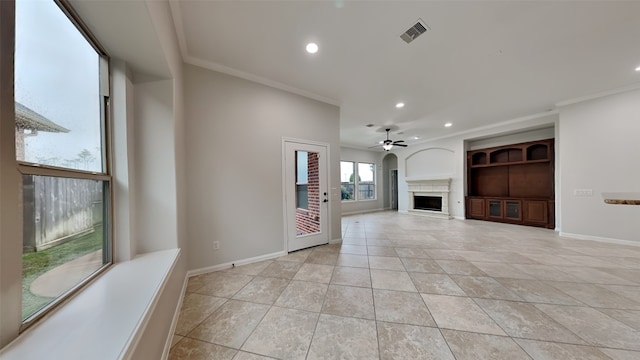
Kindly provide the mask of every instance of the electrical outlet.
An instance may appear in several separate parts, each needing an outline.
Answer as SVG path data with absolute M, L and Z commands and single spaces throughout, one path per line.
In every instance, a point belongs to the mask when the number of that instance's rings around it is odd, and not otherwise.
M 214 241 L 213 244 L 213 250 L 218 250 L 220 249 L 220 245 L 219 241 Z
M 574 196 L 584 197 L 588 197 L 593 196 L 593 190 L 591 189 L 575 189 L 574 192 Z

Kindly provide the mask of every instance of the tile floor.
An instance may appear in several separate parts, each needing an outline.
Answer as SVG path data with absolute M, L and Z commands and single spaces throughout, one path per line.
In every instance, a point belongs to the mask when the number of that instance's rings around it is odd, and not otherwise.
M 343 217 L 343 243 L 299 251 L 283 257 L 190 278 L 169 357 L 173 359 L 564 359 L 640 359 L 640 247 L 559 238 L 552 230 L 476 221 L 443 220 L 386 212 Z

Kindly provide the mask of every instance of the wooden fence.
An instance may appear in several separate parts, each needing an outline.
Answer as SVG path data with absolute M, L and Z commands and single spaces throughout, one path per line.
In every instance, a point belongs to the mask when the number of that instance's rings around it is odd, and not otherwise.
M 37 251 L 51 247 L 71 239 L 76 235 L 91 231 L 103 222 L 103 183 L 99 181 L 28 175 L 23 175 L 23 213 L 24 217 L 23 238 L 23 244 L 24 252 Z

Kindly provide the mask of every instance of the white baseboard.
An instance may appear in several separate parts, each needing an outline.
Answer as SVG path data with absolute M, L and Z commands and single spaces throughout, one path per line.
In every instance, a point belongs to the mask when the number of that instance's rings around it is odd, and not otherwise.
M 344 212 L 340 214 L 343 216 L 353 215 L 362 214 L 376 212 L 384 211 L 387 209 L 382 208 L 378 208 L 376 209 L 362 210 L 358 211 Z
M 187 277 L 198 275 L 215 271 L 227 269 L 236 266 L 248 264 L 271 259 L 287 255 L 287 251 L 281 251 L 273 253 L 267 254 L 245 259 L 238 260 L 221 264 L 205 267 L 187 271 Z
M 467 219 L 463 216 L 454 216 L 450 215 L 447 217 L 442 217 L 425 215 L 416 212 L 405 210 L 398 210 L 398 213 L 406 215 L 418 215 L 428 217 L 443 219 L 450 219 L 465 220 Z
M 562 237 L 566 237 L 579 240 L 586 240 L 618 244 L 625 245 L 640 246 L 640 242 L 635 241 L 618 239 L 612 238 L 601 237 L 588 235 L 569 233 L 564 232 L 560 231 L 559 234 Z
M 186 273 L 183 283 L 180 296 L 175 310 L 170 328 L 170 331 L 166 340 L 161 360 L 167 360 L 170 352 L 171 346 L 177 325 L 180 313 L 186 292 L 188 281 L 189 275 Z
M 329 244 L 338 244 L 342 243 L 342 239 L 340 238 L 338 239 L 333 239 L 329 241 Z

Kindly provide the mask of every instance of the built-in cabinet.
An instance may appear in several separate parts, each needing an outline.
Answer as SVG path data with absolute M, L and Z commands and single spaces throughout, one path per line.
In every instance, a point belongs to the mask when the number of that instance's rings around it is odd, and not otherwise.
M 467 181 L 466 214 L 467 218 L 555 228 L 554 203 L 554 143 L 553 138 L 537 141 L 483 149 L 472 150 L 467 152 Z

